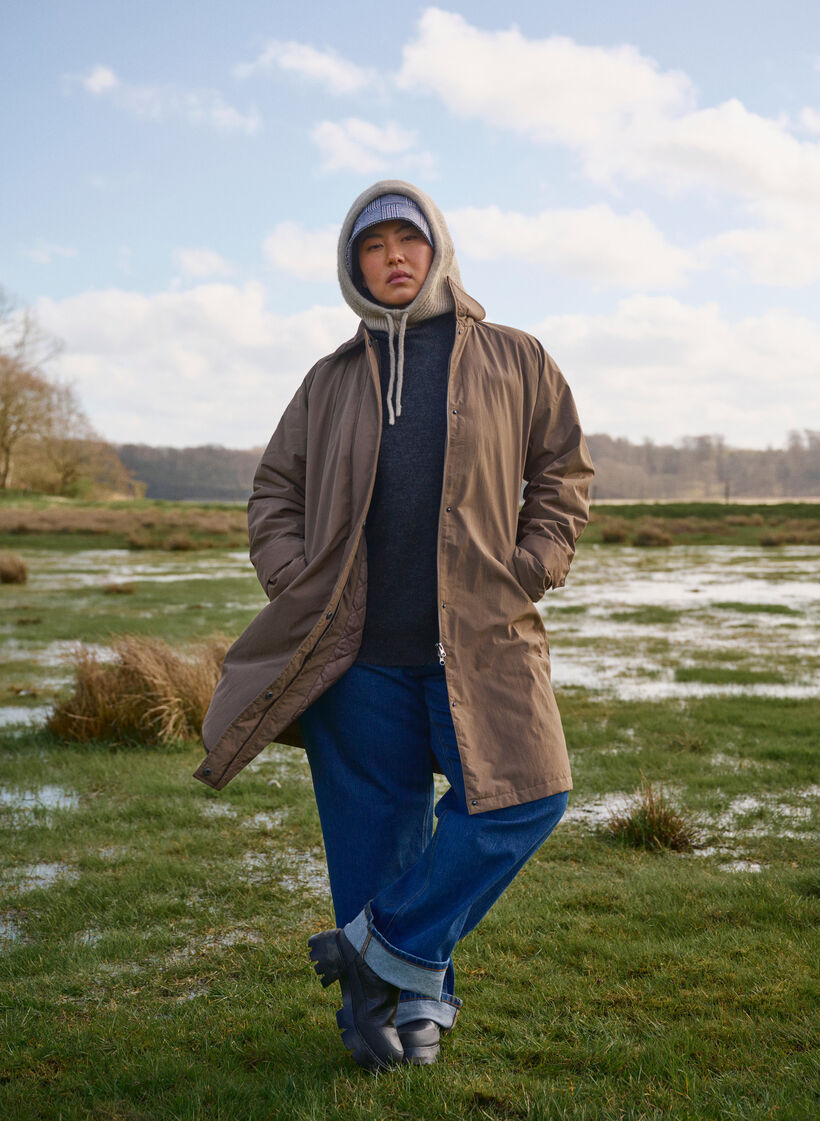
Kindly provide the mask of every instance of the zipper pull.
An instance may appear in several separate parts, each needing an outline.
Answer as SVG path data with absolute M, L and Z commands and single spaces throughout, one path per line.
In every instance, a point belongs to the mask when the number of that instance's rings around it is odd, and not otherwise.
M 441 642 L 436 643 L 436 652 L 438 656 L 440 666 L 444 666 L 445 664 L 446 653 L 443 646 Z

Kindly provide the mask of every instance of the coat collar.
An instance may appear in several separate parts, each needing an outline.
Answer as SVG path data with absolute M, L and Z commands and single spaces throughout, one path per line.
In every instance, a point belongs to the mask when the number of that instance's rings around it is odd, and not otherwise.
M 447 283 L 452 293 L 455 307 L 455 314 L 458 322 L 465 326 L 468 320 L 479 322 L 485 318 L 486 312 L 483 306 L 471 296 L 451 277 L 447 277 Z M 335 358 L 366 344 L 369 334 L 364 321 L 360 321 L 356 333 L 336 350 L 331 357 Z

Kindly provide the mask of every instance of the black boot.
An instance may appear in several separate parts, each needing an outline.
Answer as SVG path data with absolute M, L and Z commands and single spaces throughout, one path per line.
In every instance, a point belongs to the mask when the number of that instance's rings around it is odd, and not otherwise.
M 437 1062 L 440 1046 L 440 1025 L 433 1021 L 428 1019 L 419 1019 L 402 1024 L 397 1030 L 404 1050 L 404 1062 L 416 1065 L 429 1065 Z
M 400 989 L 382 979 L 369 967 L 340 928 L 313 935 L 308 942 L 315 970 L 325 987 L 338 980 L 342 989 L 343 1007 L 337 1013 L 337 1021 L 345 1047 L 350 1051 L 356 1063 L 366 1069 L 375 1072 L 402 1062 L 404 1057 L 401 1041 L 396 1029 L 396 1014 Z

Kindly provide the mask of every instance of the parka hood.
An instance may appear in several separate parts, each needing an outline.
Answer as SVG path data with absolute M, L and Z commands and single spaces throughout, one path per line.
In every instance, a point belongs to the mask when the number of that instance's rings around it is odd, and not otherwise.
M 375 183 L 359 195 L 350 208 L 343 222 L 339 238 L 337 260 L 338 278 L 344 299 L 356 314 L 372 329 L 391 331 L 387 320 L 392 319 L 394 328 L 406 317 L 406 325 L 410 326 L 455 309 L 454 299 L 446 278 L 452 279 L 460 288 L 461 280 L 452 239 L 441 211 L 429 196 L 410 183 L 399 180 L 384 180 Z M 346 251 L 355 222 L 362 210 L 372 201 L 381 195 L 400 194 L 412 199 L 424 214 L 432 232 L 434 255 L 427 278 L 414 300 L 405 307 L 392 308 L 379 304 L 357 288 L 347 265 Z
M 345 301 L 370 329 L 388 331 L 390 358 L 390 377 L 387 397 L 388 423 L 394 425 L 396 417 L 400 416 L 404 370 L 404 337 L 406 328 L 456 309 L 453 285 L 461 286 L 460 272 L 455 257 L 454 245 L 442 213 L 429 196 L 410 183 L 399 180 L 383 180 L 373 184 L 354 201 L 342 225 L 337 249 L 337 267 L 339 282 Z M 369 203 L 383 195 L 403 195 L 413 200 L 423 213 L 432 234 L 434 254 L 428 274 L 423 285 L 413 301 L 404 307 L 387 307 L 374 301 L 357 287 L 348 265 L 348 244 L 358 216 Z

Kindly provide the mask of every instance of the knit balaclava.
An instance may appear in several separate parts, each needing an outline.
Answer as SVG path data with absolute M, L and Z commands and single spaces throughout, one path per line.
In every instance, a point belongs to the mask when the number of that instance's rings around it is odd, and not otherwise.
M 412 184 L 398 180 L 386 180 L 375 183 L 356 199 L 343 222 L 338 243 L 338 277 L 344 299 L 370 329 L 387 330 L 390 359 L 390 377 L 387 397 L 388 419 L 391 426 L 401 414 L 404 357 L 404 337 L 406 328 L 455 309 L 448 278 L 461 285 L 460 273 L 455 258 L 453 242 L 442 214 L 432 199 Z M 425 282 L 413 301 L 404 307 L 388 307 L 375 302 L 368 293 L 357 287 L 353 276 L 355 245 L 352 258 L 349 248 L 354 228 L 361 213 L 372 201 L 384 195 L 398 195 L 408 198 L 421 210 L 429 228 L 434 254 Z

